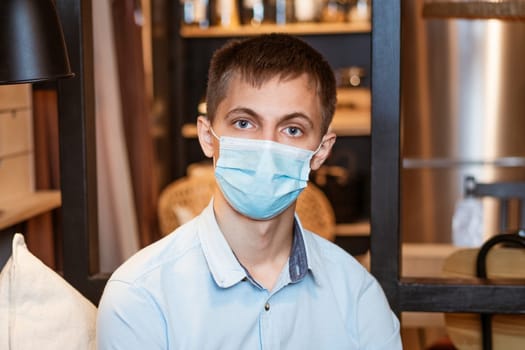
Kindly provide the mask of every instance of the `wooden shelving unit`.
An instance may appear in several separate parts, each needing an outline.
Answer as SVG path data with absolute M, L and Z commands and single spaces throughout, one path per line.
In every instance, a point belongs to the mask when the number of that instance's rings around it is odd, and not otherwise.
M 0 86 L 0 231 L 7 230 L 12 226 L 22 223 L 29 219 L 54 209 L 61 205 L 61 196 L 60 191 L 35 191 L 35 179 L 34 160 L 33 121 L 32 88 L 30 84 Z
M 331 129 L 339 136 L 366 136 L 370 135 L 371 126 L 370 111 L 368 110 L 345 110 L 341 109 L 335 113 L 334 118 L 331 124 Z
M 60 191 L 37 191 L 30 193 L 16 196 L 6 199 L 2 199 L 0 202 L 0 230 L 4 229 L 59 207 L 61 206 L 61 196 Z
M 334 23 L 320 23 L 316 22 L 308 23 L 292 23 L 284 25 L 265 24 L 258 26 L 243 25 L 239 26 L 223 27 L 212 26 L 207 28 L 202 28 L 195 26 L 181 26 L 180 35 L 184 38 L 202 38 L 248 36 L 253 36 L 265 33 L 278 32 L 287 33 L 297 35 L 319 35 L 338 34 L 361 33 L 366 33 L 370 32 L 371 26 L 369 22 L 364 21 L 362 22 Z

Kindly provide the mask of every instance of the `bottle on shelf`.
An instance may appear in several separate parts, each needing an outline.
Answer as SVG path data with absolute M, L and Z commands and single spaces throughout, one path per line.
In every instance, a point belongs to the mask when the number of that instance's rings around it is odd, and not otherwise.
M 292 0 L 274 0 L 275 4 L 274 3 L 275 11 L 275 23 L 279 25 L 283 25 L 292 22 L 294 17 L 293 12 L 294 8 L 294 4 Z
M 315 22 L 319 21 L 320 17 L 321 9 L 323 4 L 323 0 L 294 0 L 294 17 L 297 22 Z
M 210 23 L 208 0 L 180 0 L 182 8 L 182 21 L 184 25 L 193 26 L 198 26 L 204 28 L 209 27 Z
M 335 71 L 336 83 L 339 88 L 347 88 L 360 87 L 362 83 L 363 77 L 364 79 L 366 75 L 365 68 L 358 66 L 351 66 L 345 67 L 340 68 Z
M 293 13 L 294 4 L 292 0 L 241 0 L 241 23 L 247 25 L 260 25 L 264 23 L 267 24 L 276 24 L 283 25 L 292 22 L 294 18 Z
M 238 7 L 237 0 L 216 0 L 212 2 L 213 25 L 224 27 L 235 27 L 240 24 Z
M 324 0 L 322 8 L 321 17 L 321 21 L 326 22 L 343 22 L 347 21 L 347 16 L 350 6 L 350 0 Z
M 348 20 L 352 22 L 365 21 L 369 21 L 370 19 L 371 0 L 356 0 L 350 7 L 348 15 Z
M 244 25 L 252 25 L 256 26 L 260 25 L 264 22 L 265 16 L 265 5 L 263 0 L 241 0 L 240 10 L 241 16 L 241 23 Z

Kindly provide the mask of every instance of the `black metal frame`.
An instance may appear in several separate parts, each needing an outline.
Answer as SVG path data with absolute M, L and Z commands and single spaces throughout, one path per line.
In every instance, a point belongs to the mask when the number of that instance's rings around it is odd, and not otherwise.
M 511 200 L 515 200 L 519 205 L 519 220 L 518 227 L 521 229 L 525 229 L 525 182 L 503 182 L 481 183 L 477 182 L 474 176 L 467 176 L 464 181 L 465 192 L 465 196 L 484 197 L 491 197 L 499 199 L 499 233 L 503 233 L 509 231 L 509 208 Z
M 400 81 L 401 1 L 383 0 L 373 0 L 372 5 L 373 22 L 372 27 L 372 105 L 371 214 L 371 270 L 383 287 L 393 309 L 398 315 L 405 311 L 448 312 L 490 313 L 506 314 L 525 314 L 525 282 L 517 280 L 479 280 L 475 281 L 454 279 L 401 278 L 400 201 L 400 129 Z
M 98 258 L 98 233 L 95 131 L 92 21 L 91 0 L 57 0 L 56 5 L 62 25 L 72 68 L 76 78 L 58 81 L 59 146 L 60 150 L 60 165 L 63 229 L 63 274 L 65 279 L 84 295 L 94 303 L 98 303 L 108 276 L 99 273 Z

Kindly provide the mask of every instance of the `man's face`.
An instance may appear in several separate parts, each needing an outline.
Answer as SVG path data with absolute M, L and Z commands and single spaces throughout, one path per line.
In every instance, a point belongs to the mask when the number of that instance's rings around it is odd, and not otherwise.
M 266 82 L 259 88 L 254 87 L 236 76 L 230 82 L 226 98 L 218 105 L 212 126 L 217 135 L 245 138 L 269 140 L 305 149 L 314 150 L 318 147 L 322 139 L 321 130 L 322 117 L 319 99 L 315 93 L 315 89 L 305 74 L 292 80 L 281 81 L 276 77 Z

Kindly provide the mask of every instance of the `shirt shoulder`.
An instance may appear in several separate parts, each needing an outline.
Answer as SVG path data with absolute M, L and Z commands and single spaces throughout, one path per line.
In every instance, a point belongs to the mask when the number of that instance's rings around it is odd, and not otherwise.
M 349 274 L 355 278 L 360 275 L 365 275 L 369 274 L 365 267 L 350 254 L 339 246 L 332 242 L 314 233 L 305 230 L 305 239 L 308 251 L 309 259 L 312 259 L 313 269 L 316 265 L 323 266 L 330 273 L 338 273 Z
M 171 233 L 138 251 L 114 271 L 109 281 L 118 281 L 132 284 L 156 270 L 166 265 L 171 265 L 176 264 L 182 259 L 192 252 L 200 252 L 200 241 L 198 235 L 197 222 L 198 216 L 189 222 L 181 226 Z
M 335 244 L 317 235 L 308 232 L 305 234 L 311 259 L 315 261 L 314 268 L 318 265 L 316 278 L 320 278 L 321 283 L 328 285 L 334 292 L 334 296 L 344 313 L 343 319 L 349 320 L 348 329 L 359 341 L 363 348 L 372 349 L 401 349 L 401 344 L 399 332 L 400 328 L 399 321 L 391 310 L 383 290 L 373 275 L 351 255 Z

